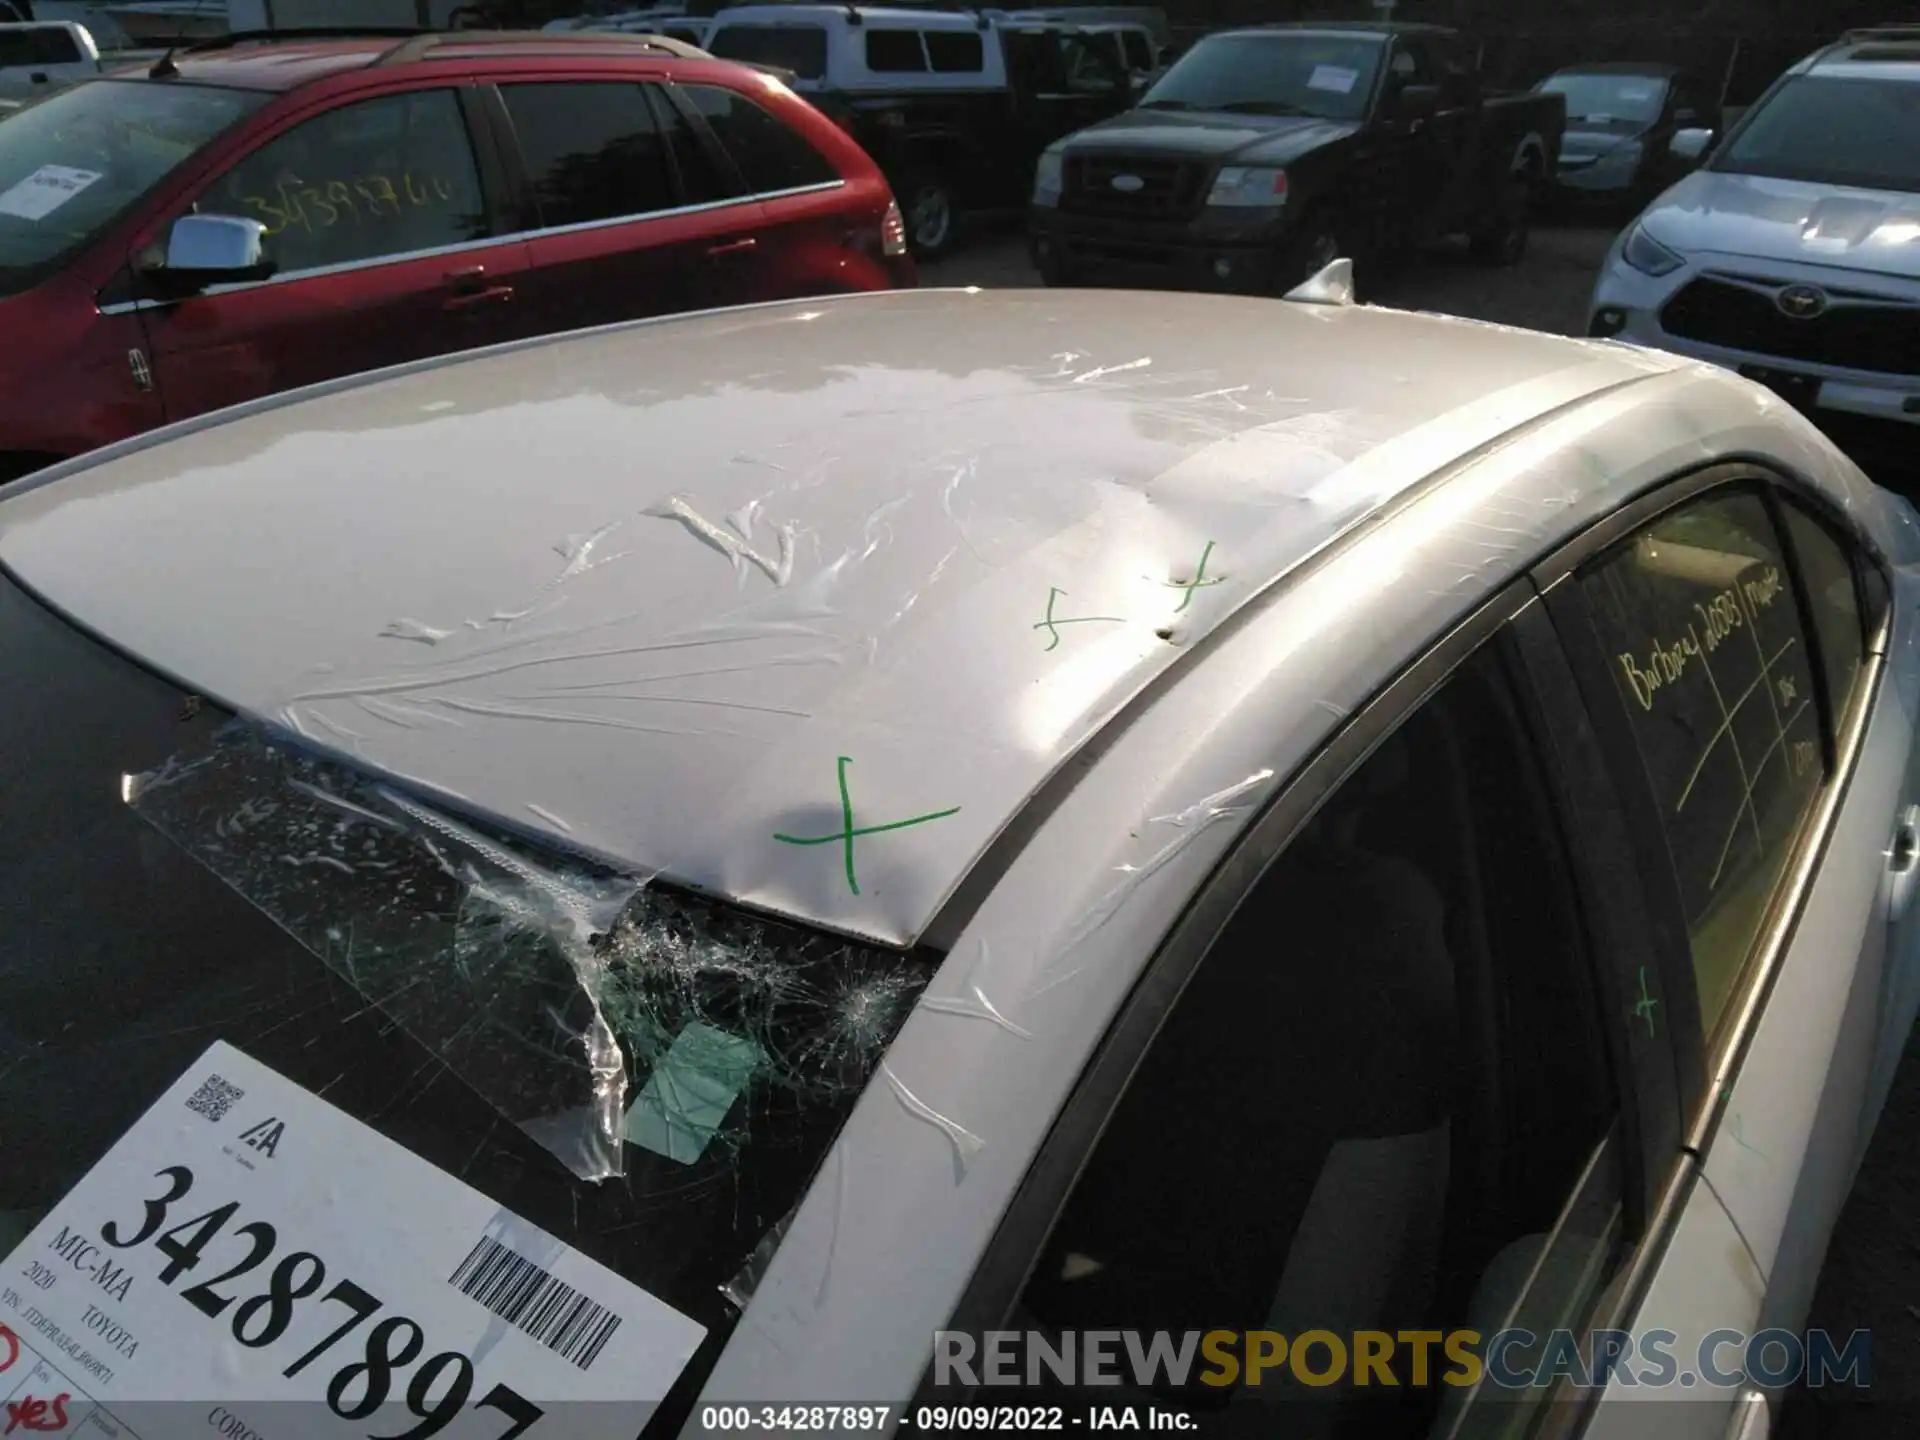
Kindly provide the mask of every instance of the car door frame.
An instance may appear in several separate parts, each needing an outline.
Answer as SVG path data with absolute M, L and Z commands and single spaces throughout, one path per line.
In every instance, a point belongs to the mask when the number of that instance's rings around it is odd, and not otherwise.
M 1649 941 L 1623 813 L 1594 748 L 1594 737 L 1532 579 L 1524 574 L 1493 594 L 1436 642 L 1415 656 L 1323 744 L 1241 834 L 1155 950 L 1054 1120 L 949 1318 L 948 1329 L 972 1333 L 1000 1328 L 1013 1307 L 1087 1159 L 1183 987 L 1306 820 L 1386 735 L 1415 713 L 1457 667 L 1487 644 L 1508 645 L 1514 696 L 1526 712 L 1551 802 L 1564 822 L 1570 797 L 1594 808 L 1580 813 L 1582 826 L 1562 825 L 1571 878 L 1580 897 L 1581 916 L 1622 1137 L 1624 1219 L 1636 1253 L 1678 1150 L 1678 1113 L 1670 1046 L 1637 1044 L 1626 1016 L 1632 958 Z M 930 1358 L 911 1404 L 936 1406 L 953 1400 L 936 1388 Z
M 1589 1321 L 1594 1328 L 1624 1329 L 1638 1317 L 1690 1205 L 1706 1179 L 1705 1162 L 1818 876 L 1819 866 L 1846 799 L 1887 674 L 1886 651 L 1892 616 L 1888 561 L 1872 538 L 1818 493 L 1758 460 L 1713 461 L 1673 475 L 1560 547 L 1530 572 L 1559 652 L 1565 656 L 1597 742 L 1596 753 L 1623 808 L 1647 914 L 1650 957 L 1660 976 L 1683 1140 L 1640 1243 L 1605 1304 Z M 1718 1037 L 1702 1034 L 1687 931 L 1659 815 L 1577 582 L 1581 568 L 1667 513 L 1728 489 L 1762 495 L 1785 561 L 1802 626 L 1815 646 L 1801 565 L 1780 513 L 1781 495 L 1793 496 L 1848 537 L 1852 556 L 1870 559 L 1855 571 L 1865 633 L 1861 671 L 1846 715 L 1832 716 L 1830 699 L 1822 698 L 1822 736 L 1831 772 L 1802 816 L 1732 992 Z M 1605 1386 L 1568 1387 L 1561 1392 L 1566 1407 L 1546 1433 L 1554 1437 L 1577 1435 L 1588 1427 L 1606 1392 Z M 1826 697 L 1825 666 L 1814 664 L 1814 685 Z M 1728 1211 L 1742 1244 L 1751 1246 Z

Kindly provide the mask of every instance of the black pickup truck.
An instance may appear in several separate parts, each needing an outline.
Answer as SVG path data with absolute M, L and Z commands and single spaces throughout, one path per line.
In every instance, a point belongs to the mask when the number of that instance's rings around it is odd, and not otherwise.
M 1563 97 L 1552 94 L 1483 94 L 1474 47 L 1451 29 L 1417 24 L 1288 24 L 1217 33 L 1200 41 L 1128 110 L 1053 143 L 1040 159 L 1029 214 L 1030 248 L 1047 284 L 1117 283 L 1268 294 L 1284 292 L 1334 258 L 1391 256 L 1448 235 L 1466 234 L 1477 257 L 1494 264 L 1516 264 L 1525 250 L 1532 200 L 1555 170 L 1566 119 Z

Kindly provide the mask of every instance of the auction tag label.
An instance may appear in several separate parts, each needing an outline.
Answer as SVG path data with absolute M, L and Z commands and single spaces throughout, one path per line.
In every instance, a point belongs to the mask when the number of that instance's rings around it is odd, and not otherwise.
M 0 213 L 30 220 L 39 220 L 65 204 L 82 191 L 103 177 L 97 172 L 56 165 L 44 165 L 0 194 Z
M 10 1436 L 51 1431 L 96 1439 L 357 1440 L 361 1437 L 468 1440 L 603 1436 L 632 1440 L 705 1336 L 703 1326 L 222 1041 L 161 1097 L 0 1266 L 0 1423 Z
M 1345 94 L 1352 91 L 1359 77 L 1359 71 L 1350 68 L 1323 64 L 1315 66 L 1307 82 L 1307 88 Z

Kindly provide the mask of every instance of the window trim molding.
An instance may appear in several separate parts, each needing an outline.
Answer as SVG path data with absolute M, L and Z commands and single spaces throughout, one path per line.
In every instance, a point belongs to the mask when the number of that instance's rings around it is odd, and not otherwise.
M 1065 1101 L 998 1223 L 947 1322 L 949 1328 L 978 1331 L 997 1327 L 1016 1301 L 1091 1152 L 1184 988 L 1265 871 L 1283 854 L 1305 822 L 1364 762 L 1380 742 L 1430 699 L 1463 663 L 1541 603 L 1532 583 L 1524 574 L 1498 590 L 1400 669 L 1283 783 L 1272 803 L 1248 826 L 1192 899 L 1149 960 Z M 939 1404 L 930 1355 L 911 1404 Z M 1636 1102 L 1635 1076 L 1611 1075 L 1620 1111 Z M 1561 783 L 1555 756 L 1542 753 L 1549 787 L 1558 795 Z M 1572 881 L 1584 899 L 1585 879 L 1573 857 Z M 1603 1008 L 1597 1019 L 1604 1027 L 1618 1028 Z M 1516 686 L 1531 686 L 1531 675 L 1515 675 Z
M 474 241 L 277 274 L 265 280 L 215 286 L 183 299 L 147 298 L 98 306 L 96 311 L 104 317 L 183 305 L 197 299 L 220 296 L 385 266 L 488 249 L 504 245 L 624 225 L 638 224 L 770 200 L 820 193 L 845 188 L 847 182 L 843 179 L 778 191 L 753 194 L 642 214 L 518 232 Z

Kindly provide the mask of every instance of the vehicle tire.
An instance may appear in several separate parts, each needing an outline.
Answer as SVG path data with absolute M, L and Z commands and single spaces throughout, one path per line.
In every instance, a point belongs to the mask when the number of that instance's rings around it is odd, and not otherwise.
M 957 244 L 962 221 L 961 209 L 950 181 L 940 172 L 929 169 L 912 173 L 897 190 L 901 202 L 908 242 L 916 259 L 924 261 L 942 258 L 951 252 Z
M 1355 259 L 1357 277 L 1359 266 L 1349 248 L 1343 228 L 1332 214 L 1315 211 L 1304 217 L 1282 251 L 1276 266 L 1273 289 L 1279 295 L 1284 295 L 1339 257 Z
M 1469 243 L 1470 254 L 1478 263 L 1501 266 L 1516 266 L 1522 261 L 1528 247 L 1535 187 L 1530 174 L 1521 169 L 1510 175 L 1501 187 L 1495 199 L 1493 223 L 1487 228 L 1472 234 Z

